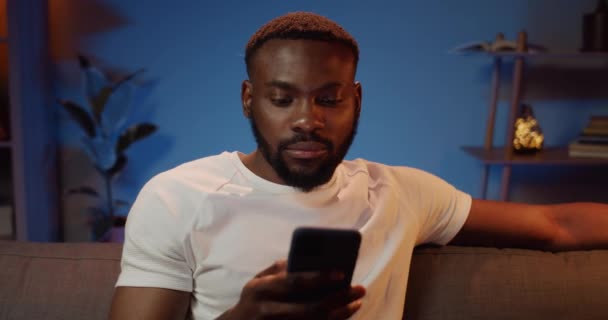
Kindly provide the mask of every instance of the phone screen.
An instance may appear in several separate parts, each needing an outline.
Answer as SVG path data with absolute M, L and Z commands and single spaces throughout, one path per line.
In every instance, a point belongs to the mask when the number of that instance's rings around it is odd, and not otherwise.
M 356 264 L 361 240 L 361 235 L 357 230 L 347 229 L 313 228 L 311 227 L 300 227 L 293 232 L 288 261 L 288 272 L 295 272 L 316 271 L 327 272 L 338 271 L 344 274 L 343 280 L 325 289 L 327 291 L 348 288 L 351 284 L 353 272 Z

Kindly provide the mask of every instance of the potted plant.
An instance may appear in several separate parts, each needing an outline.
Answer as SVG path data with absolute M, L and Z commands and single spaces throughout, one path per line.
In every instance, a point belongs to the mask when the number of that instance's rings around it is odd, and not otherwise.
M 157 126 L 149 122 L 130 123 L 131 99 L 112 99 L 118 95 L 123 94 L 127 88 L 139 74 L 145 71 L 142 69 L 113 80 L 99 69 L 93 66 L 87 57 L 80 55 L 78 59 L 80 67 L 85 77 L 85 87 L 88 104 L 84 107 L 73 101 L 60 99 L 59 103 L 75 123 L 81 128 L 83 133 L 82 142 L 83 149 L 90 159 L 96 171 L 102 179 L 103 185 L 100 192 L 95 187 L 84 185 L 68 190 L 68 195 L 82 195 L 95 198 L 98 205 L 87 209 L 90 215 L 91 233 L 94 241 L 121 241 L 120 229 L 124 230 L 124 225 L 130 202 L 116 198 L 113 192 L 113 183 L 128 163 L 128 158 L 125 151 L 136 142 L 148 137 L 157 130 Z

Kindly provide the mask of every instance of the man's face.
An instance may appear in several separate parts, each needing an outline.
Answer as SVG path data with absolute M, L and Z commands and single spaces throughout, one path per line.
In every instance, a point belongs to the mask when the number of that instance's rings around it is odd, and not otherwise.
M 269 40 L 258 50 L 251 61 L 250 80 L 243 83 L 242 98 L 245 115 L 249 118 L 258 146 L 258 151 L 263 159 L 251 168 L 257 174 L 268 180 L 293 186 L 305 191 L 309 191 L 316 187 L 329 181 L 335 169 L 345 156 L 355 135 L 361 99 L 361 86 L 354 82 L 355 66 L 351 51 L 343 45 L 311 40 Z

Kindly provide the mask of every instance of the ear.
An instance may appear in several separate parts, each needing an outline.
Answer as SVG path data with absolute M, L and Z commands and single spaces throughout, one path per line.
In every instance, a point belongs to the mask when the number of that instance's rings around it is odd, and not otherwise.
M 242 108 L 244 116 L 250 119 L 252 110 L 251 110 L 253 95 L 252 97 L 253 91 L 253 87 L 252 83 L 248 80 L 244 80 L 242 84 L 241 93 Z
M 357 117 L 359 116 L 361 111 L 362 95 L 362 87 L 360 82 L 356 81 L 354 85 L 355 85 L 355 112 Z

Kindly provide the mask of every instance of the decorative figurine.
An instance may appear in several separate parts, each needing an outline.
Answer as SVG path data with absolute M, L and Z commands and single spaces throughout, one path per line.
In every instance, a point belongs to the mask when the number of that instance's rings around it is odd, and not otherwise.
M 513 148 L 516 153 L 534 153 L 543 149 L 544 136 L 538 122 L 533 115 L 532 106 L 523 103 L 520 114 L 517 118 L 514 125 L 515 127 L 513 143 Z

